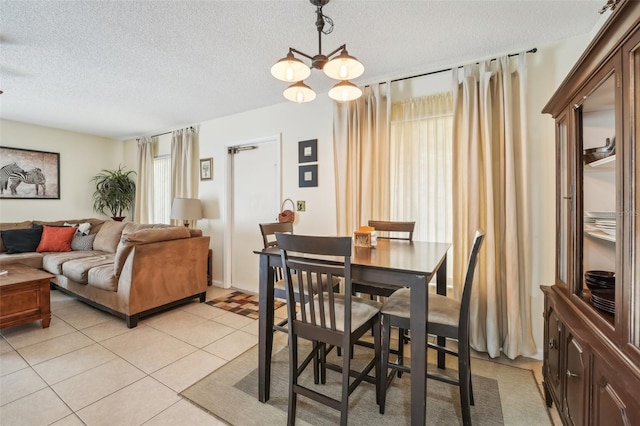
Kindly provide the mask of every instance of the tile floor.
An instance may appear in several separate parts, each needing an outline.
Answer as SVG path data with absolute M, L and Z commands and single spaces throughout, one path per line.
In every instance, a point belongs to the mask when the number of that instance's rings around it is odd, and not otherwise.
M 196 301 L 142 320 L 136 328 L 128 329 L 123 320 L 95 309 L 58 291 L 51 291 L 52 322 L 49 328 L 42 329 L 39 322 L 6 329 L 0 332 L 0 422 L 3 426 L 70 425 L 218 425 L 224 424 L 179 396 L 179 392 L 258 343 L 258 322 Z M 524 358 L 515 363 L 521 367 L 534 369 L 539 383 L 541 362 Z M 209 287 L 206 300 L 228 293 L 234 290 Z M 287 315 L 282 307 L 276 316 Z M 562 424 L 555 415 L 554 424 Z M 513 363 L 506 359 L 498 361 Z

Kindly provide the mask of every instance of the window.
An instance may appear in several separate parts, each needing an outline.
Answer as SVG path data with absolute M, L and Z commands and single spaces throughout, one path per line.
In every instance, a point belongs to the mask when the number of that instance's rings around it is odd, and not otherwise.
M 159 223 L 170 224 L 171 200 L 171 159 L 169 155 L 156 157 L 154 159 L 154 194 L 153 217 L 153 223 Z

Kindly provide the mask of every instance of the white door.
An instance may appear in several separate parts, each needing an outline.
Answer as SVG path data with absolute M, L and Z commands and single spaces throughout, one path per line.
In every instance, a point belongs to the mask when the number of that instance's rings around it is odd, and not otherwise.
M 232 287 L 258 294 L 258 256 L 252 252 L 263 247 L 262 239 L 258 223 L 275 222 L 279 208 L 281 180 L 280 159 L 280 136 L 269 137 L 228 147 L 230 171 L 228 194 L 231 194 L 228 214 L 231 219 L 227 228 L 228 246 L 226 252 L 231 254 L 226 270 L 231 272 L 226 282 Z

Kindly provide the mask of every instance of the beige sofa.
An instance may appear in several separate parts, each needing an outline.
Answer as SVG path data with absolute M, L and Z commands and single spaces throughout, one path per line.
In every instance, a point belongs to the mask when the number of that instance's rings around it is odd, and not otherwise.
M 197 297 L 204 303 L 207 289 L 207 262 L 210 237 L 202 236 L 201 230 L 163 225 L 147 225 L 90 219 L 51 222 L 27 221 L 16 223 L 0 223 L 0 230 L 29 229 L 35 225 L 63 226 L 64 224 L 91 223 L 90 234 L 95 234 L 92 249 L 63 252 L 33 252 L 8 254 L 0 237 L 0 265 L 8 263 L 21 263 L 47 271 L 56 277 L 51 281 L 54 287 L 71 294 L 92 305 L 124 318 L 129 328 L 135 327 L 140 317 L 175 305 Z

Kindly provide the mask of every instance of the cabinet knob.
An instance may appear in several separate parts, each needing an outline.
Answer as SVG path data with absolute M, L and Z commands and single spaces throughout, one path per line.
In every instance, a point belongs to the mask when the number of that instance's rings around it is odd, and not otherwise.
M 572 196 L 563 196 L 563 199 L 567 200 L 571 200 L 572 198 Z
M 557 349 L 557 344 L 555 340 L 556 339 L 550 339 L 549 342 L 549 349 Z
M 579 375 L 571 372 L 569 369 L 567 369 L 566 374 L 568 378 L 575 378 L 579 377 Z

